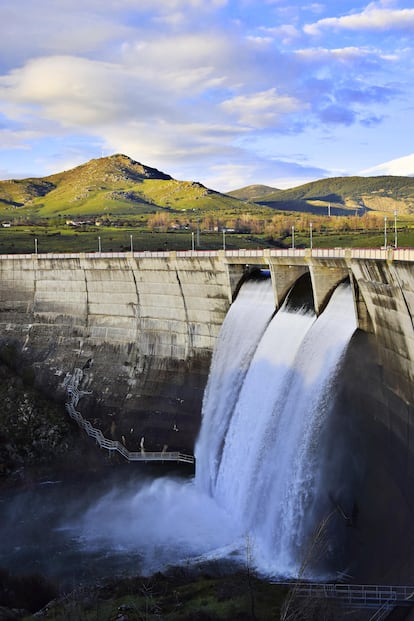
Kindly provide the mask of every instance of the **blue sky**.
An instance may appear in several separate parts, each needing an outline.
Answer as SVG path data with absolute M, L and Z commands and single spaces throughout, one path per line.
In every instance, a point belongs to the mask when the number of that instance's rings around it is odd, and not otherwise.
M 284 189 L 323 177 L 349 175 L 414 174 L 414 11 L 411 0 L 378 0 L 371 2 L 352 0 L 316 2 L 301 0 L 69 0 L 1 0 L 0 13 L 0 179 L 39 176 L 67 169 L 103 154 L 124 153 L 146 165 L 155 167 L 179 179 L 196 180 L 222 192 L 258 182 Z

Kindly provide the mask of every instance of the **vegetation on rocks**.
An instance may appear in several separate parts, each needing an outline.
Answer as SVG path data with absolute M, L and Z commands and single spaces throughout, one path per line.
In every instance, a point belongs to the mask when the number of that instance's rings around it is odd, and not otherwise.
M 268 621 L 279 618 L 288 588 L 270 584 L 266 581 L 250 577 L 244 570 L 229 574 L 193 569 L 174 568 L 148 577 L 139 576 L 117 580 L 109 580 L 100 585 L 79 587 L 69 593 L 57 595 L 57 585 L 38 576 L 26 576 L 14 577 L 5 572 L 0 572 L 4 587 L 0 589 L 0 606 L 14 608 L 17 619 L 32 619 L 31 613 L 38 619 L 58 621 L 139 621 L 143 620 L 186 621 Z
M 33 371 L 29 368 L 24 369 L 20 377 L 4 363 L 0 363 L 0 475 L 6 476 L 21 467 L 28 467 L 55 462 L 61 456 L 75 448 L 76 430 L 65 412 L 63 405 L 52 402 L 38 392 L 33 386 Z

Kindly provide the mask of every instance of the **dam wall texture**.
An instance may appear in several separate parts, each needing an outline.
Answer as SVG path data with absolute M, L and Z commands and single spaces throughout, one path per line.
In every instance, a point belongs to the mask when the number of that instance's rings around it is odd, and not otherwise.
M 191 449 L 199 426 L 201 403 L 212 351 L 222 322 L 231 302 L 231 274 L 222 261 L 215 257 L 177 258 L 172 255 L 160 256 L 103 255 L 40 255 L 0 258 L 0 349 L 7 360 L 25 372 L 33 374 L 36 384 L 52 395 L 65 399 L 65 379 L 77 368 L 84 369 L 83 389 L 91 394 L 83 396 L 80 407 L 108 437 L 123 440 L 129 450 L 137 450 L 144 435 L 147 450 L 161 449 L 165 446 Z

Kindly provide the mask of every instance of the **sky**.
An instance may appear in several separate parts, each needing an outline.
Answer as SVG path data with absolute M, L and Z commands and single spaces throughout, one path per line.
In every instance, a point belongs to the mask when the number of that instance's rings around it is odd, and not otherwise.
M 283 189 L 326 177 L 356 175 L 414 175 L 414 10 L 412 0 L 322 0 L 35 0 L 2 0 L 0 6 L 0 179 L 47 175 L 71 168 L 93 158 L 121 153 L 182 180 L 198 181 L 211 188 L 224 192 L 252 184 L 264 184 Z

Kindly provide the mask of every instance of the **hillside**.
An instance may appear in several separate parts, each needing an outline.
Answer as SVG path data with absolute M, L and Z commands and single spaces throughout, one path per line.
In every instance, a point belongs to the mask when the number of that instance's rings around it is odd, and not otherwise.
M 270 218 L 275 211 L 303 212 L 324 215 L 350 215 L 356 213 L 360 215 L 368 211 L 388 212 L 398 211 L 399 215 L 414 214 L 414 178 L 389 176 L 375 177 L 341 177 L 324 179 L 286 190 L 281 190 L 263 185 L 252 185 L 224 194 L 212 190 L 197 182 L 176 180 L 169 175 L 135 161 L 121 153 L 93 160 L 72 169 L 42 178 L 0 181 L 0 220 L 5 221 L 45 221 L 51 218 L 77 218 L 110 216 L 148 219 L 149 214 L 162 213 L 175 217 L 186 212 L 196 212 L 195 217 L 238 218 L 248 211 L 250 215 Z
M 214 207 L 241 210 L 244 205 L 235 198 L 215 192 L 196 182 L 175 180 L 171 176 L 141 164 L 124 155 L 118 154 L 111 156 L 92 160 L 73 169 L 39 179 L 31 179 L 0 181 L 0 214 L 11 220 L 24 214 L 32 217 L 47 218 L 53 216 L 90 216 L 108 213 L 120 215 L 144 214 L 153 213 L 161 210 L 180 211 L 191 209 L 203 210 L 211 208 L 214 201 Z
M 257 184 L 255 185 L 251 185 L 235 190 L 228 192 L 227 194 L 241 200 L 245 200 L 254 201 L 258 199 L 263 199 L 268 195 L 281 191 L 276 188 L 264 185 Z
M 396 210 L 401 214 L 414 214 L 414 177 L 384 176 L 376 177 L 342 177 L 323 179 L 286 190 L 278 190 L 272 193 L 266 193 L 255 198 L 255 202 L 264 205 L 280 210 L 299 211 L 326 214 L 328 205 L 330 205 L 331 215 L 343 215 L 358 211 L 360 214 L 368 210 L 391 212 Z

